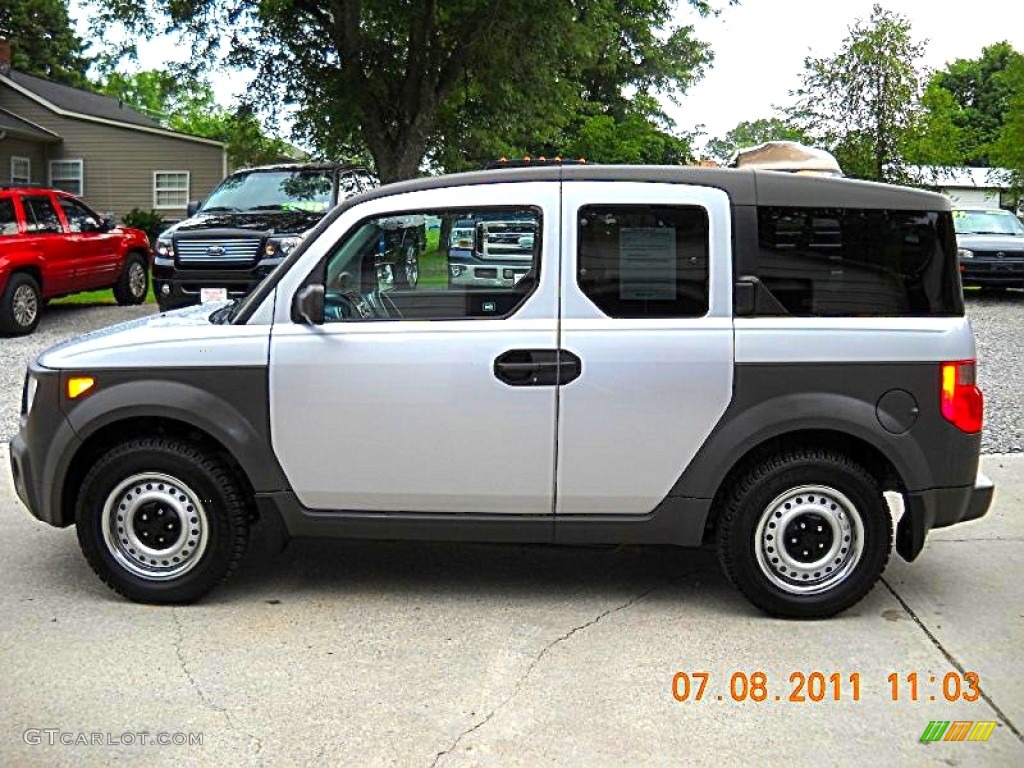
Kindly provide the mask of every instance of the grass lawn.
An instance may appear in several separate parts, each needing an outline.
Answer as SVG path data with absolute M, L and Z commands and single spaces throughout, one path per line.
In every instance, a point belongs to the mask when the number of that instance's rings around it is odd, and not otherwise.
M 112 289 L 101 290 L 78 293 L 52 300 L 50 304 L 55 306 L 66 305 L 116 305 Z M 149 288 L 145 303 L 155 303 L 155 298 L 151 282 Z

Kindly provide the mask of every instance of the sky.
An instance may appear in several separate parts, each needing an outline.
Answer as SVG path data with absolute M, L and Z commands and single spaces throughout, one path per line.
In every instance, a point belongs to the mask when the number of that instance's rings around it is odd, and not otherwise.
M 690 131 L 703 124 L 706 139 L 721 136 L 740 122 L 774 115 L 773 106 L 790 102 L 789 92 L 797 87 L 806 55 L 827 56 L 837 51 L 850 26 L 857 18 L 869 18 L 874 0 L 742 0 L 737 6 L 727 6 L 727 0 L 711 0 L 724 9 L 717 17 L 700 18 L 684 0 L 677 0 L 676 24 L 693 24 L 697 38 L 710 43 L 716 59 L 704 78 L 682 97 L 678 106 L 666 102 L 666 111 L 681 130 Z M 1017 50 L 1024 51 L 1024 0 L 883 0 L 882 7 L 908 17 L 914 39 L 927 42 L 922 65 L 935 70 L 958 58 L 977 58 L 984 46 L 1007 39 Z M 187 59 L 187 47 L 176 47 L 172 41 L 139 42 L 140 69 L 159 68 L 169 61 Z M 227 106 L 245 88 L 246 78 L 238 73 L 213 72 L 210 77 L 218 100 Z M 70 7 L 80 34 L 88 40 L 87 15 L 81 0 L 72 0 Z
M 773 106 L 791 102 L 789 92 L 797 87 L 806 56 L 828 56 L 837 51 L 854 20 L 869 18 L 874 0 L 742 0 L 739 6 L 725 7 L 718 17 L 702 19 L 688 8 L 684 0 L 680 0 L 675 22 L 694 25 L 695 37 L 711 44 L 715 59 L 705 78 L 683 96 L 678 107 L 667 103 L 666 113 L 685 131 L 702 124 L 708 137 L 721 136 L 740 122 L 774 115 Z M 1024 51 L 1024 0 L 983 0 L 972 2 L 944 0 L 883 0 L 883 8 L 901 14 L 910 21 L 913 39 L 927 41 L 922 65 L 935 70 L 958 58 L 977 58 L 984 46 L 1007 39 L 1016 49 Z

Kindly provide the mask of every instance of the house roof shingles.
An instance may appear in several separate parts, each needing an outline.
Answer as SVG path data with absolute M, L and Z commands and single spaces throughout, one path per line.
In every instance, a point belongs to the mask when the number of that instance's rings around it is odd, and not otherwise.
M 60 109 L 70 112 L 141 126 L 155 128 L 161 127 L 156 121 L 124 105 L 116 99 L 108 96 L 60 84 L 20 72 L 12 70 L 7 76 L 12 82 L 44 99 Z

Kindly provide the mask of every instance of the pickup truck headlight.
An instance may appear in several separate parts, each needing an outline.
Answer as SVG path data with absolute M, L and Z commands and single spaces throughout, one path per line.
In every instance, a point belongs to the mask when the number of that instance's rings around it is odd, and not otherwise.
M 162 237 L 157 239 L 156 248 L 155 247 L 156 254 L 163 257 L 172 258 L 174 257 L 174 249 L 172 239 Z
M 968 249 L 964 248 L 958 248 L 958 257 L 961 259 L 968 259 L 973 258 L 974 252 Z
M 266 257 L 272 257 L 287 256 L 304 241 L 306 235 L 295 235 L 277 236 L 269 238 L 264 249 L 264 253 Z

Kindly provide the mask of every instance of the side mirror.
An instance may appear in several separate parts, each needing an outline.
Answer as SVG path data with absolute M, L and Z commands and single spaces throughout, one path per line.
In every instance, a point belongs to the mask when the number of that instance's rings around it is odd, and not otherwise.
M 202 200 L 192 200 L 187 203 L 187 216 L 190 217 L 194 216 L 198 211 L 202 204 Z
M 300 289 L 294 298 L 292 306 L 292 318 L 293 322 L 311 325 L 320 325 L 324 323 L 325 290 L 323 284 L 309 284 Z
M 114 216 L 110 212 L 102 215 L 102 220 L 99 227 L 100 231 L 109 231 L 115 228 L 116 224 Z

